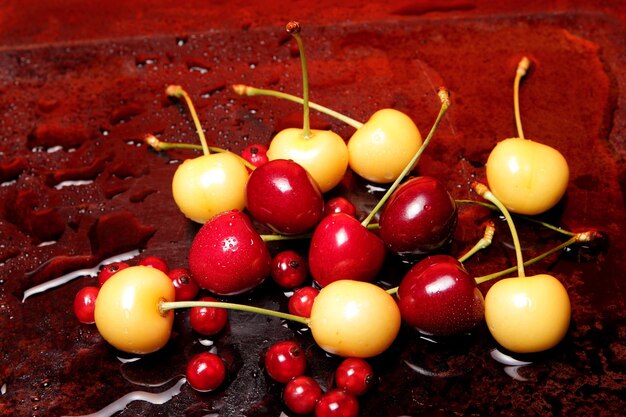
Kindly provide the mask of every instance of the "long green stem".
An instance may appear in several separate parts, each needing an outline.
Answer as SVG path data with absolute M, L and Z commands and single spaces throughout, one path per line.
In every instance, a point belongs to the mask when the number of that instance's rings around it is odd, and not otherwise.
M 166 94 L 169 96 L 176 97 L 178 98 L 183 97 L 186 103 L 192 117 L 198 135 L 201 141 L 203 153 L 208 156 L 210 153 L 204 133 L 193 103 L 189 95 L 181 86 L 177 85 L 169 85 L 166 90 Z
M 462 263 L 479 251 L 484 249 L 491 245 L 495 231 L 495 226 L 493 222 L 489 221 L 486 225 L 483 237 L 466 253 L 457 260 Z
M 515 117 L 518 134 L 520 138 L 524 139 L 524 135 L 522 127 L 519 104 L 519 90 L 521 79 L 526 73 L 529 67 L 530 63 L 529 59 L 527 57 L 523 57 L 520 61 L 517 68 L 516 72 L 516 76 L 514 82 L 514 107 Z
M 450 105 L 449 94 L 445 88 L 440 88 L 438 95 L 441 101 L 441 106 L 436 119 L 428 135 L 417 152 L 398 177 L 393 183 L 366 218 L 363 220 L 362 225 L 367 226 L 393 193 L 407 174 L 414 168 L 422 154 L 431 140 L 439 124 Z
M 256 96 L 269 96 L 287 100 L 301 104 L 305 103 L 303 99 L 299 97 L 279 91 L 268 89 L 263 89 L 241 84 L 232 85 L 232 89 L 237 95 Z M 361 128 L 364 124 L 343 114 L 313 102 L 309 101 L 309 107 L 343 122 L 356 129 Z
M 300 33 L 301 28 L 299 22 L 292 21 L 287 24 L 286 29 L 288 33 L 294 37 L 297 43 L 299 51 L 301 63 L 302 71 L 303 102 L 303 135 L 305 139 L 309 138 L 311 135 L 309 109 L 309 94 L 308 77 L 307 62 L 304 47 Z
M 191 301 L 169 302 L 164 301 L 159 304 L 159 310 L 161 314 L 163 314 L 170 310 L 188 308 L 199 307 L 220 308 L 266 315 L 296 322 L 307 325 L 309 324 L 309 320 L 303 317 L 277 311 L 257 307 L 234 303 L 225 302 L 199 301 Z

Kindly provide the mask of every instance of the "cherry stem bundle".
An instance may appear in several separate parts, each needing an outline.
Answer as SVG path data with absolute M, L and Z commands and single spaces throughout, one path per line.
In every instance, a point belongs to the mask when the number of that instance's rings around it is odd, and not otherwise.
M 166 88 L 166 94 L 171 97 L 175 97 L 178 98 L 183 97 L 186 103 L 189 110 L 202 146 L 203 153 L 206 155 L 210 154 L 209 148 L 203 130 L 193 103 L 189 95 L 181 86 L 177 85 L 171 85 Z
M 514 82 L 514 110 L 517 129 L 518 135 L 521 139 L 524 139 L 524 135 L 522 127 L 519 104 L 519 90 L 521 79 L 524 75 L 525 76 L 530 65 L 530 61 L 527 57 L 523 57 L 518 64 L 518 65 Z
M 309 95 L 308 76 L 307 63 L 303 43 L 300 34 L 301 28 L 299 22 L 291 21 L 286 26 L 286 31 L 293 37 L 294 37 L 297 43 L 299 51 L 302 70 L 303 103 L 303 135 L 305 139 L 309 138 L 311 135 L 309 109 Z
M 449 94 L 445 88 L 441 87 L 438 92 L 438 96 L 441 102 L 441 106 L 436 119 L 428 135 L 416 153 L 398 177 L 392 184 L 383 196 L 369 214 L 362 222 L 363 226 L 367 227 L 376 214 L 383 206 L 409 172 L 414 169 L 414 168 L 422 154 L 430 142 L 436 131 L 440 122 L 450 105 Z

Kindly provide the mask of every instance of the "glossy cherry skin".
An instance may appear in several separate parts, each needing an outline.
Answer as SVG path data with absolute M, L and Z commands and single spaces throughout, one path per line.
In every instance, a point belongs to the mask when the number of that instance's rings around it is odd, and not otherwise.
M 315 417 L 357 417 L 359 413 L 359 405 L 357 400 L 354 395 L 340 389 L 334 389 L 325 393 L 319 400 L 315 408 Z
M 267 154 L 267 147 L 261 144 L 253 144 L 248 146 L 242 151 L 241 156 L 248 162 L 256 167 L 263 165 L 269 161 Z
M 350 215 L 343 213 L 337 213 L 325 217 L 315 230 L 311 240 L 309 255 L 309 269 L 316 282 L 323 287 L 334 281 L 346 279 L 371 282 L 376 276 L 382 267 L 385 257 L 385 249 L 382 240 L 376 235 L 363 226 L 360 222 Z
M 119 271 L 129 267 L 130 265 L 124 262 L 114 262 L 104 266 L 101 270 L 98 275 L 98 280 L 100 287 L 113 275 Z
M 195 331 L 206 336 L 211 336 L 220 332 L 226 325 L 228 321 L 228 314 L 226 309 L 211 307 L 192 307 L 190 310 L 190 324 Z M 209 296 L 198 299 L 201 301 L 206 301 L 215 302 L 219 300 Z
M 81 323 L 90 324 L 95 322 L 94 316 L 95 304 L 99 291 L 99 287 L 89 286 L 83 288 L 77 292 L 73 305 L 73 309 L 76 317 Z
M 293 341 L 281 341 L 271 346 L 267 351 L 265 355 L 265 368 L 270 377 L 276 381 L 282 383 L 286 383 L 293 378 L 304 374 L 306 367 L 306 357 L 300 345 Z
M 283 400 L 288 408 L 295 413 L 305 415 L 313 412 L 318 401 L 322 395 L 321 389 L 318 383 L 312 378 L 308 376 L 302 375 L 291 379 L 286 385 L 283 394 Z
M 149 256 L 144 258 L 139 261 L 138 265 L 152 267 L 158 269 L 167 274 L 169 271 L 169 267 L 165 260 L 157 256 Z
M 308 276 L 308 265 L 305 258 L 293 250 L 286 250 L 277 254 L 272 260 L 271 278 L 281 287 L 289 289 L 302 285 Z
M 324 208 L 324 202 L 320 189 L 309 173 L 300 165 L 292 161 L 279 159 L 270 161 L 252 172 L 246 187 L 246 206 L 253 218 L 269 226 L 277 232 L 285 234 L 299 234 L 311 230 L 323 218 Z
M 176 296 L 176 301 L 189 301 L 194 300 L 198 293 L 200 288 L 196 281 L 193 278 L 190 271 L 186 268 L 175 268 L 168 272 L 168 274 L 175 288 Z
M 267 247 L 253 226 L 249 218 L 237 209 L 219 214 L 203 225 L 198 232 L 192 243 L 189 254 L 189 266 L 192 276 L 201 287 L 219 295 L 229 295 L 242 293 L 256 287 L 269 276 L 271 265 L 271 257 Z
M 319 294 L 319 290 L 310 286 L 298 288 L 290 298 L 288 304 L 288 310 L 290 314 L 308 318 L 311 316 L 311 312 L 315 298 Z
M 411 178 L 403 184 L 392 194 L 384 208 L 380 218 L 380 236 L 389 250 L 404 257 L 410 257 L 432 253 L 446 246 L 452 241 L 457 222 L 457 210 L 456 203 L 442 184 L 435 178 L 423 176 Z
M 410 269 L 401 282 L 397 293 L 398 303 L 403 321 L 425 334 L 435 336 L 447 336 L 469 332 L 484 319 L 485 305 L 483 296 L 477 287 L 475 281 L 467 272 L 459 261 L 449 255 L 433 255 L 419 262 Z
M 324 215 L 326 216 L 333 213 L 344 213 L 356 218 L 356 209 L 354 205 L 349 200 L 344 197 L 336 197 L 327 201 L 325 205 L 324 211 Z
M 202 392 L 208 392 L 216 389 L 224 382 L 226 375 L 226 368 L 221 358 L 213 353 L 207 352 L 203 352 L 194 356 L 189 362 L 186 368 L 186 378 L 190 385 L 196 390 Z
M 347 358 L 340 364 L 335 372 L 335 385 L 339 388 L 351 393 L 356 396 L 359 396 L 367 392 L 374 382 L 374 373 L 370 364 L 365 360 L 361 358 Z

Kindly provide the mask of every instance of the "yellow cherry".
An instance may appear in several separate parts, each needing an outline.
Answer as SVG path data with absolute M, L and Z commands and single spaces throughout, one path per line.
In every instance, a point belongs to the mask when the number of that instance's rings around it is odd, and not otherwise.
M 566 191 L 569 179 L 569 167 L 564 157 L 556 149 L 541 143 L 526 139 L 518 138 L 509 138 L 498 143 L 489 156 L 487 163 L 487 180 L 492 193 L 512 212 L 529 215 L 539 214 L 551 208 L 559 202 Z
M 179 166 L 174 175 L 172 183 L 172 190 L 174 199 L 181 212 L 188 218 L 199 223 L 204 223 L 217 214 L 226 211 L 234 209 L 242 210 L 245 206 L 245 188 L 248 177 L 248 171 L 237 156 L 229 152 L 204 155 L 193 159 L 186 160 Z
M 364 358 L 376 356 L 386 350 L 394 341 L 399 331 L 401 322 L 400 311 L 393 297 L 377 286 L 366 282 L 347 280 L 338 280 L 324 287 L 316 297 L 312 307 L 309 325 L 316 343 L 327 352 L 345 357 L 357 357 Z
M 542 274 L 534 276 L 504 279 L 493 285 L 489 290 L 485 298 L 485 319 L 489 330 L 498 343 L 510 351 L 521 353 L 531 353 L 543 351 L 552 348 L 560 342 L 567 332 L 570 323 L 571 307 L 567 291 L 559 281 L 551 275 Z
M 378 183 L 391 183 L 398 177 L 422 144 L 422 139 L 418 129 L 410 117 L 399 111 L 392 109 L 383 109 L 374 113 L 366 123 L 355 132 L 348 142 L 349 164 L 352 170 L 365 179 Z
M 144 354 L 156 351 L 165 345 L 169 341 L 174 315 L 173 311 L 169 311 L 162 314 L 158 308 L 161 301 L 175 301 L 175 289 L 171 279 L 164 273 L 157 269 L 144 266 L 132 266 L 124 269 L 116 273 L 103 284 L 96 300 L 94 317 L 96 325 L 103 338 L 117 349 L 131 353 Z

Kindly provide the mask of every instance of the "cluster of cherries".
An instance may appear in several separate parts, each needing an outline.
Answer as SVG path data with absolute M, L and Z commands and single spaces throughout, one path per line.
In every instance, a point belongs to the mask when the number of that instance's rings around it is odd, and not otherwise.
M 322 395 L 318 384 L 304 373 L 306 366 L 299 346 L 284 341 L 268 349 L 265 362 L 268 375 L 285 385 L 284 401 L 293 412 L 319 415 L 357 415 L 359 406 L 354 397 L 366 389 L 372 370 L 363 359 L 383 353 L 394 341 L 403 322 L 432 337 L 467 333 L 484 320 L 496 341 L 510 351 L 521 353 L 539 352 L 554 347 L 566 335 L 570 318 L 570 301 L 564 286 L 554 277 L 544 274 L 526 278 L 519 241 L 510 212 L 531 216 L 549 210 L 564 196 L 570 173 L 564 157 L 553 148 L 524 138 L 519 117 L 518 86 L 530 63 L 525 57 L 520 63 L 515 80 L 515 111 L 519 137 L 500 141 L 487 159 L 487 186 L 475 183 L 474 190 L 504 214 L 510 227 L 516 250 L 518 267 L 480 278 L 471 277 L 461 262 L 490 243 L 487 237 L 459 260 L 443 254 L 453 238 L 457 222 L 457 203 L 437 178 L 423 176 L 408 178 L 450 104 L 446 89 L 439 90 L 441 109 L 425 140 L 409 117 L 395 109 L 378 110 L 365 124 L 308 101 L 306 61 L 298 23 L 290 22 L 286 29 L 298 42 L 303 72 L 303 98 L 237 84 L 232 90 L 241 95 L 268 95 L 303 103 L 303 129 L 289 128 L 278 133 L 267 147 L 255 143 L 239 154 L 209 147 L 189 95 L 179 86 L 168 86 L 167 95 L 186 100 L 200 138 L 203 155 L 183 162 L 174 175 L 172 189 L 175 202 L 185 217 L 203 224 L 191 244 L 188 270 L 165 270 L 151 257 L 132 267 L 117 263 L 104 268 L 94 310 L 93 295 L 78 294 L 74 310 L 81 321 L 95 321 L 101 335 L 117 349 L 141 354 L 156 351 L 169 341 L 175 308 L 191 308 L 191 326 L 201 334 L 217 335 L 227 319 L 225 309 L 252 311 L 302 323 L 310 328 L 313 339 L 324 351 L 350 359 L 336 371 L 336 389 Z M 200 288 L 222 298 L 246 292 L 260 285 L 270 275 L 280 287 L 294 289 L 287 313 L 219 301 L 210 297 L 194 300 Z M 324 194 L 338 184 L 349 169 L 370 182 L 389 185 L 386 193 L 361 222 L 354 205 L 343 197 L 326 199 Z M 213 390 L 222 383 L 225 373 L 221 359 L 205 352 L 189 362 L 188 381 L 199 390 Z M 373 283 L 390 253 L 414 264 L 396 288 L 385 290 Z M 357 129 L 347 142 L 333 132 L 309 129 L 309 106 L 340 119 Z M 310 238 L 308 257 L 287 249 L 272 257 L 266 241 Z M 499 280 L 484 297 L 476 284 L 516 271 L 519 277 Z M 574 243 L 594 238 L 593 233 L 567 233 L 571 239 L 534 260 Z M 151 136 L 146 141 L 156 150 L 174 147 Z M 332 404 L 344 403 L 345 414 L 325 412 Z M 260 235 L 254 222 L 267 226 L 274 234 Z M 317 286 L 303 286 L 310 275 Z M 120 270 L 107 278 L 113 268 Z M 379 214 L 378 224 L 370 223 Z

